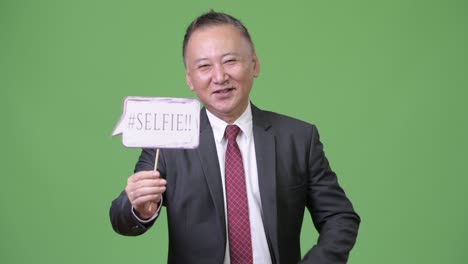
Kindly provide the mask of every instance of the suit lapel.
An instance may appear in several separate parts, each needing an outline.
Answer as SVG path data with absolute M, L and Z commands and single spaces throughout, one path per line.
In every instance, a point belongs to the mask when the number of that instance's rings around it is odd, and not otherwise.
M 204 174 L 211 196 L 213 200 L 218 220 L 220 230 L 222 230 L 222 235 L 223 241 L 226 241 L 224 202 L 221 178 L 220 170 L 216 147 L 214 140 L 213 132 L 206 113 L 206 109 L 204 107 L 200 113 L 200 143 L 198 148 L 198 152 Z
M 276 148 L 274 135 L 268 131 L 272 125 L 269 122 L 264 116 L 263 112 L 252 104 L 253 132 L 257 163 L 259 187 L 263 212 L 263 222 L 266 234 L 273 254 L 272 258 L 278 262 L 279 258 L 278 238 L 277 229 L 277 207 L 276 184 Z

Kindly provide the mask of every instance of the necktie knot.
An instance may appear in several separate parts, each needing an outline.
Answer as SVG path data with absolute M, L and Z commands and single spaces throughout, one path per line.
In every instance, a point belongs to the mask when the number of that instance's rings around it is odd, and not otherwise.
M 225 135 L 228 140 L 228 142 L 235 142 L 238 134 L 239 134 L 240 130 L 240 128 L 236 125 L 228 125 L 225 130 Z

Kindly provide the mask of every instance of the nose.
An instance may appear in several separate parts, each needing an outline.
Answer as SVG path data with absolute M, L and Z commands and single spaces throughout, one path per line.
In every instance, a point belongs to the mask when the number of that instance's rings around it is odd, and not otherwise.
M 213 68 L 212 75 L 212 79 L 215 84 L 221 84 L 225 83 L 228 79 L 228 75 L 223 66 L 224 65 L 217 65 Z

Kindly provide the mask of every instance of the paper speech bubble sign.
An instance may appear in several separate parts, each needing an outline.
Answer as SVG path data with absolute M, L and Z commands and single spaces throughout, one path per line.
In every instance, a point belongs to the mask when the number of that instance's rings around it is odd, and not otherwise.
M 150 148 L 196 148 L 199 143 L 199 129 L 200 107 L 199 101 L 195 99 L 175 98 L 132 97 L 125 97 L 123 104 L 123 112 L 117 125 L 111 136 L 122 134 L 122 144 L 127 147 Z

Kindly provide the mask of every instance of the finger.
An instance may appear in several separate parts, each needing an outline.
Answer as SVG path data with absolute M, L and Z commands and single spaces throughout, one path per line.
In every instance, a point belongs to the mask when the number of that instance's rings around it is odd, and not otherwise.
M 164 186 L 160 186 L 162 187 L 149 187 L 141 188 L 131 193 L 132 198 L 135 199 L 139 197 L 150 195 L 158 195 L 162 194 L 166 191 L 166 187 Z
M 154 194 L 152 195 L 148 195 L 139 197 L 136 199 L 131 203 L 133 207 L 138 209 L 138 211 L 139 211 L 146 208 L 146 203 L 151 202 L 159 203 L 161 200 L 162 195 L 158 194 Z
M 129 201 L 132 203 L 136 200 L 142 197 L 150 195 L 159 195 L 163 194 L 166 190 L 166 187 L 164 186 L 160 186 L 162 187 L 148 187 L 142 188 L 132 191 L 130 191 L 126 190 Z
M 158 171 L 141 171 L 139 172 L 138 172 L 129 177 L 128 180 L 130 182 L 136 182 L 145 179 L 153 179 L 161 177 Z
M 126 187 L 125 189 L 127 193 L 137 191 L 142 188 L 151 187 L 159 187 L 166 186 L 166 182 L 167 183 L 165 179 L 151 179 L 149 180 L 142 180 L 138 182 L 129 182 Z
M 133 184 L 135 187 L 136 188 L 153 187 L 164 186 L 166 185 L 166 181 L 165 179 L 161 179 L 157 178 L 159 179 L 147 179 L 141 180 L 137 182 L 133 183 Z

